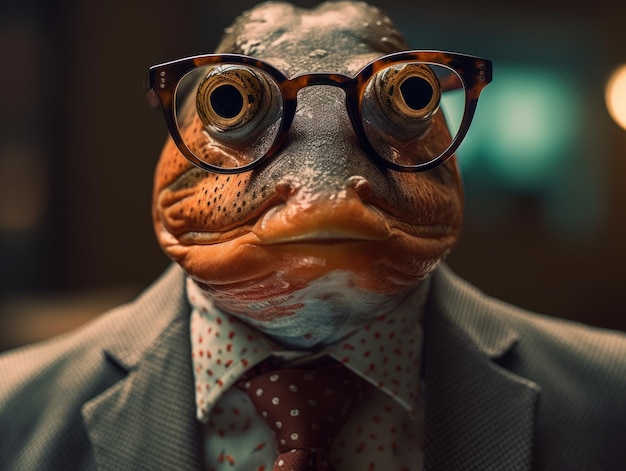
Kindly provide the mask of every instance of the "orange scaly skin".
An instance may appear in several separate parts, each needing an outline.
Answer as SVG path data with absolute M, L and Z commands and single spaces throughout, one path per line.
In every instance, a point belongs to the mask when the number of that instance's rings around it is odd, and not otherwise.
M 399 296 L 418 285 L 437 265 L 456 243 L 462 223 L 462 188 L 455 158 L 430 172 L 400 173 L 379 167 L 363 152 L 347 117 L 342 90 L 321 86 L 304 89 L 298 97 L 298 110 L 285 145 L 271 161 L 259 169 L 236 175 L 215 175 L 193 167 L 168 139 L 155 174 L 153 214 L 157 236 L 165 252 L 210 292 L 217 305 L 225 310 L 257 319 L 271 319 L 295 313 L 297 307 L 272 306 L 272 299 L 281 300 L 333 271 L 350 272 L 350 286 L 365 292 Z M 244 53 L 266 60 L 290 75 L 319 71 L 352 74 L 369 61 L 391 51 L 407 48 L 403 39 L 379 10 L 359 3 L 333 2 L 311 10 L 301 10 L 285 4 L 266 4 L 241 16 L 227 33 L 218 52 Z M 442 140 L 451 139 L 441 116 L 433 129 Z M 270 306 L 262 310 L 247 307 L 257 301 L 268 301 Z

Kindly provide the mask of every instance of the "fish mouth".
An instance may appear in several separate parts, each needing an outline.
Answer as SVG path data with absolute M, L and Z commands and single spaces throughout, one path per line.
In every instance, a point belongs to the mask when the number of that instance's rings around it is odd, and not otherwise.
M 281 207 L 272 207 L 253 221 L 225 231 L 203 231 L 199 230 L 187 231 L 177 236 L 179 242 L 185 245 L 196 244 L 205 245 L 222 243 L 247 236 L 253 236 L 256 241 L 262 245 L 297 244 L 334 245 L 362 241 L 380 241 L 388 239 L 391 234 L 391 230 L 383 215 L 373 208 L 348 219 L 340 214 L 325 213 L 320 207 L 315 214 L 299 214 L 295 219 L 292 211 Z
M 380 241 L 388 239 L 392 233 L 386 217 L 380 210 L 357 199 L 348 199 L 338 202 L 333 200 L 319 201 L 314 204 L 306 205 L 288 202 L 283 204 L 271 207 L 257 220 L 252 229 L 252 233 L 256 236 L 261 244 L 266 245 L 303 243 L 310 244 L 337 244 L 358 241 Z
M 294 244 L 335 245 L 357 242 L 386 240 L 389 237 L 376 236 L 366 233 L 362 233 L 351 231 L 343 231 L 336 228 L 319 230 L 308 232 L 284 234 L 274 234 L 270 237 L 260 236 L 256 233 L 252 227 L 242 228 L 225 232 L 197 231 L 189 231 L 178 236 L 178 240 L 181 244 L 186 245 L 198 244 L 199 245 L 207 245 L 223 243 L 249 235 L 256 235 L 255 239 L 263 245 Z

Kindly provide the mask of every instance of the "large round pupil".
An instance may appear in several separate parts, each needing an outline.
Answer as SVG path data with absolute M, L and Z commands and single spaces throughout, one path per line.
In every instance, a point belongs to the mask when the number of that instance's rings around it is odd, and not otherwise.
M 221 85 L 214 89 L 211 94 L 210 99 L 212 109 L 220 116 L 227 119 L 233 118 L 241 112 L 243 105 L 243 97 L 240 92 L 235 86 L 226 84 L 228 85 Z
M 419 77 L 410 77 L 404 80 L 400 86 L 401 93 L 406 104 L 411 108 L 415 110 L 420 110 L 426 107 L 430 102 L 433 96 L 433 91 L 432 87 L 428 81 Z

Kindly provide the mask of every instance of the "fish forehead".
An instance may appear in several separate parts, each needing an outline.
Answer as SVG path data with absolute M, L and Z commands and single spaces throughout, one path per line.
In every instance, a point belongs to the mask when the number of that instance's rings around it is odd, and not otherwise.
M 216 52 L 244 54 L 268 61 L 289 76 L 317 72 L 340 73 L 351 76 L 370 60 L 381 55 L 407 48 L 406 41 L 387 16 L 379 8 L 360 2 L 326 2 L 312 9 L 299 8 L 287 3 L 271 2 L 259 6 L 242 14 L 226 31 L 221 43 Z

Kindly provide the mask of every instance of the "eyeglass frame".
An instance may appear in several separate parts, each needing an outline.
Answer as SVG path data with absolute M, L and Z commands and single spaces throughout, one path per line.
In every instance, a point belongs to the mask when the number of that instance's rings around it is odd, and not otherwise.
M 180 151 L 190 162 L 205 171 L 222 174 L 235 174 L 247 172 L 260 166 L 274 156 L 283 145 L 296 113 L 298 92 L 305 87 L 321 85 L 336 86 L 344 91 L 346 109 L 353 128 L 364 150 L 377 162 L 388 168 L 403 172 L 421 172 L 437 167 L 452 157 L 469 130 L 477 105 L 479 96 L 484 87 L 492 81 L 492 62 L 487 59 L 465 54 L 435 50 L 411 50 L 391 53 L 374 59 L 364 66 L 352 77 L 343 74 L 315 72 L 295 75 L 291 78 L 264 60 L 240 54 L 202 54 L 150 66 L 146 78 L 149 102 L 156 107 L 160 103 L 170 135 Z M 220 64 L 238 64 L 257 68 L 269 75 L 275 82 L 281 93 L 283 107 L 281 123 L 274 141 L 262 157 L 241 167 L 227 168 L 215 166 L 198 158 L 184 142 L 178 128 L 174 100 L 177 87 L 181 79 L 194 68 Z M 448 147 L 436 158 L 429 161 L 408 166 L 392 162 L 381 155 L 369 141 L 361 119 L 362 98 L 367 84 L 374 75 L 386 67 L 409 62 L 418 62 L 446 67 L 453 70 L 463 83 L 443 83 L 442 92 L 463 87 L 465 91 L 465 108 L 458 132 Z

